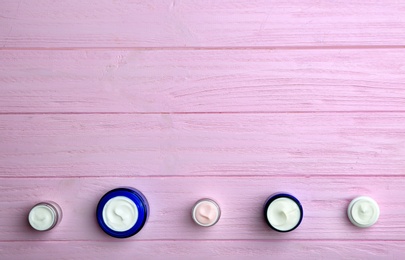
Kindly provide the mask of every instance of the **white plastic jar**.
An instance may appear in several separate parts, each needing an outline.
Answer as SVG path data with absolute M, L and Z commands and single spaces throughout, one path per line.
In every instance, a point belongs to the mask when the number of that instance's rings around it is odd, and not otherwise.
M 356 226 L 361 228 L 365 228 L 370 227 L 376 223 L 379 218 L 380 212 L 379 206 L 376 201 L 369 197 L 365 196 L 361 196 L 352 200 L 348 207 L 347 212 L 348 217 L 352 224 Z

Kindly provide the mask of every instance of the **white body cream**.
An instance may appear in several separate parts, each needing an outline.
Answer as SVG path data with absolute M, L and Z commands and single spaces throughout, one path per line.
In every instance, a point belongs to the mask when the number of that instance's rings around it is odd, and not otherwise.
M 347 211 L 348 217 L 352 224 L 358 227 L 364 228 L 369 227 L 375 224 L 378 219 L 380 214 L 380 210 L 378 205 L 376 201 L 369 197 L 362 196 L 354 199 L 350 203 Z
M 287 194 L 277 194 L 272 196 L 266 201 L 265 212 L 264 212 L 266 220 L 269 226 L 273 229 L 280 232 L 288 232 L 293 230 L 298 227 L 301 222 L 303 215 L 303 210 L 301 205 L 297 199 L 291 195 Z
M 107 234 L 116 238 L 128 238 L 138 233 L 145 225 L 149 215 L 149 205 L 145 196 L 139 191 L 130 187 L 121 187 L 109 191 L 99 201 L 96 212 L 97 221 L 101 229 Z
M 118 232 L 122 232 L 126 231 L 130 229 L 134 226 L 138 219 L 138 212 L 137 207 L 133 201 L 126 197 L 122 196 L 116 196 L 118 197 L 111 198 L 105 205 L 103 209 L 103 219 L 106 225 L 111 229 Z
M 50 230 L 56 226 L 60 222 L 62 217 L 62 213 L 61 209 L 57 203 L 51 202 L 42 202 L 35 205 L 30 211 L 28 217 L 29 224 L 36 230 L 41 231 L 46 231 Z

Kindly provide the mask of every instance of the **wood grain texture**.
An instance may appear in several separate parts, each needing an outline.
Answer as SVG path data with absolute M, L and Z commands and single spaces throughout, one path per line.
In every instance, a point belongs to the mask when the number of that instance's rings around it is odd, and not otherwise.
M 0 0 L 0 259 L 234 259 L 402 259 L 405 254 L 405 71 L 405 0 L 352 1 L 294 0 L 283 1 L 243 0 L 202 1 L 196 0 L 88 0 L 37 0 Z M 135 186 L 146 195 L 151 206 L 151 216 L 145 228 L 135 237 L 125 240 L 112 239 L 101 231 L 95 220 L 95 206 L 104 193 L 119 186 Z M 262 218 L 263 203 L 268 196 L 277 191 L 292 192 L 304 205 L 304 219 L 299 229 L 287 234 L 280 234 L 269 229 Z M 35 232 L 27 225 L 27 215 L 31 206 L 42 200 L 56 200 L 64 210 L 63 222 L 54 230 L 46 233 Z M 376 225 L 368 229 L 359 229 L 350 224 L 346 216 L 346 209 L 351 199 L 359 195 L 369 195 L 378 201 L 382 214 Z M 194 202 L 203 197 L 211 197 L 220 203 L 222 211 L 221 220 L 213 228 L 205 229 L 192 223 L 190 210 Z
M 350 241 L 245 241 L 241 244 L 237 241 L 135 241 L 122 241 L 118 243 L 93 241 L 89 242 L 70 241 L 68 242 L 0 242 L 0 253 L 7 259 L 55 259 L 55 255 L 59 259 L 77 260 L 88 259 L 108 259 L 112 258 L 121 259 L 162 259 L 169 260 L 194 259 L 198 260 L 215 259 L 268 259 L 275 256 L 279 259 L 294 259 L 298 257 L 302 259 L 348 259 L 361 260 L 402 259 L 405 248 L 405 242 L 358 241 L 354 243 Z
M 381 176 L 405 176 L 405 113 L 277 113 L 275 114 L 174 114 L 152 115 L 2 115 L 0 121 L 0 176 L 6 177 L 21 176 L 75 176 L 79 177 L 116 176 L 236 176 L 253 176 L 257 175 L 278 176 L 350 175 Z
M 103 47 L 212 47 L 291 46 L 379 46 L 383 45 L 404 46 L 405 34 L 405 2 L 401 0 L 397 1 L 321 1 L 313 0 L 267 1 L 263 0 L 245 1 L 197 1 L 167 1 L 163 0 L 123 1 L 94 0 L 90 1 L 73 0 L 69 1 L 40 0 L 34 4 L 30 1 L 1 0 L 0 13 L 0 46 L 8 48 Z
M 0 113 L 70 112 L 134 112 L 149 113 L 172 112 L 282 112 L 309 111 L 405 111 L 405 50 L 385 49 L 381 50 L 301 50 L 284 51 L 248 50 L 144 51 L 0 51 Z
M 402 223 L 405 214 L 403 190 L 405 179 L 401 177 L 302 177 L 289 178 L 281 177 L 179 177 L 165 178 L 161 177 L 105 178 L 13 178 L 1 179 L 0 190 L 0 240 L 5 241 L 45 240 L 50 241 L 61 240 L 72 241 L 119 241 L 104 234 L 97 224 L 95 214 L 97 204 L 102 195 L 111 189 L 121 186 L 132 186 L 143 192 L 150 204 L 150 217 L 143 230 L 130 240 L 134 241 L 141 240 L 179 239 L 184 240 L 224 240 L 235 239 L 240 241 L 251 240 L 315 240 L 324 239 L 347 240 L 386 240 L 405 241 L 405 227 Z M 264 222 L 262 212 L 265 200 L 272 194 L 280 191 L 290 192 L 300 200 L 304 209 L 304 218 L 302 224 L 292 233 L 278 233 L 270 229 Z M 27 215 L 30 208 L 40 200 L 51 200 L 58 202 L 63 209 L 64 215 L 60 226 L 49 232 L 42 233 L 32 230 L 27 223 Z M 346 216 L 347 207 L 350 201 L 359 195 L 370 195 L 379 203 L 381 211 L 380 219 L 373 227 L 366 229 L 357 228 L 350 223 Z M 193 223 L 191 217 L 191 209 L 196 200 L 210 196 L 217 201 L 221 207 L 221 218 L 217 224 L 210 228 L 203 228 Z

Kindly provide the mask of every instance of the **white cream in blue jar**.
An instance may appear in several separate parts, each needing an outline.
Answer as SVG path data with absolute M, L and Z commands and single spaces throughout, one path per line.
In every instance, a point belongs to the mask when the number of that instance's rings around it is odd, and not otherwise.
M 288 232 L 292 231 L 297 228 L 300 224 L 303 218 L 303 209 L 299 200 L 295 197 L 289 194 L 285 193 L 276 193 L 269 197 L 266 201 L 264 209 L 264 216 L 267 224 L 274 230 L 280 232 Z
M 96 212 L 98 224 L 105 233 L 116 238 L 128 238 L 138 233 L 145 225 L 149 215 L 149 206 L 146 197 L 139 191 L 133 188 L 127 187 L 114 189 L 108 192 L 100 199 Z

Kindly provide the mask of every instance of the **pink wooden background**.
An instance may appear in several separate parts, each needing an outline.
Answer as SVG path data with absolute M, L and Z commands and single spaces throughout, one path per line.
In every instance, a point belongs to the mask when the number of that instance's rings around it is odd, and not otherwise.
M 134 0 L 68 0 L 0 0 L 0 259 L 269 259 L 404 259 L 405 248 L 405 0 L 348 0 L 334 1 L 312 0 L 264 1 Z M 146 195 L 151 205 L 151 216 L 145 228 L 133 238 L 121 240 L 109 238 L 98 227 L 95 218 L 95 207 L 100 197 L 108 190 L 123 185 L 137 187 Z M 303 224 L 292 233 L 282 234 L 271 231 L 260 217 L 266 196 L 281 190 L 290 192 L 300 199 L 304 207 Z M 38 201 L 53 199 L 64 209 L 64 219 L 58 228 L 48 233 L 33 232 L 28 226 L 26 219 L 29 208 Z M 376 225 L 368 229 L 359 229 L 349 223 L 345 211 L 351 199 L 359 195 L 369 195 L 379 202 L 382 216 Z M 223 216 L 216 226 L 206 229 L 193 225 L 190 215 L 191 207 L 196 200 L 206 196 L 214 198 L 221 205 Z

